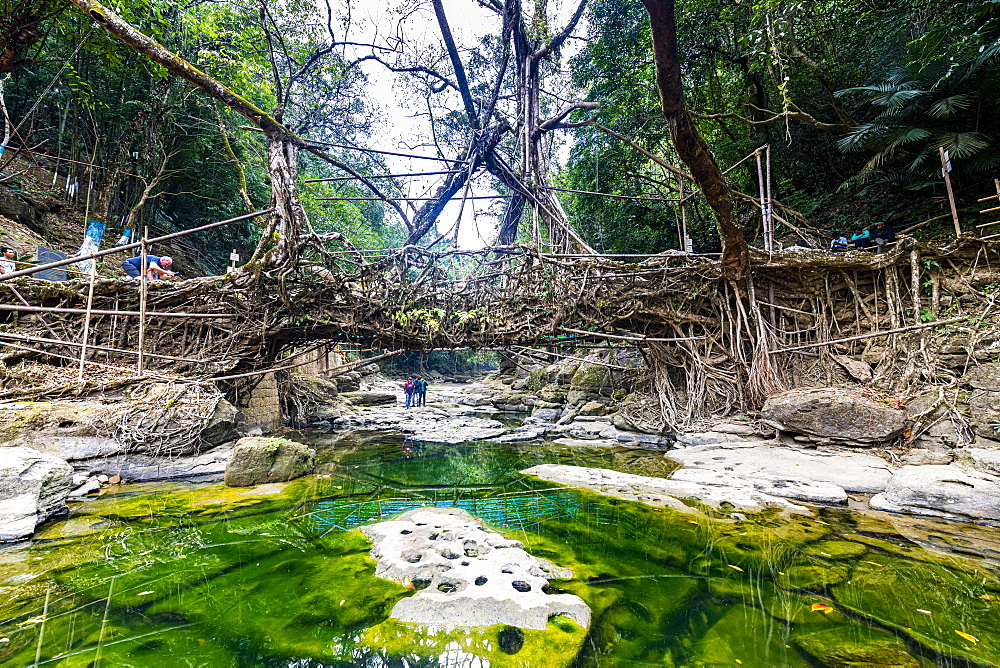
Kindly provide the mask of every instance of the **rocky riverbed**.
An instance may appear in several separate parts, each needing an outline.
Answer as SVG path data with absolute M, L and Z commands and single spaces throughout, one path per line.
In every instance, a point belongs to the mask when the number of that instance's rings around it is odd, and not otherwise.
M 405 408 L 401 381 L 357 373 L 338 384 L 323 381 L 328 397 L 301 418 L 318 431 L 396 432 L 417 442 L 460 443 L 488 440 L 503 443 L 551 443 L 563 447 L 632 447 L 658 451 L 678 469 L 668 479 L 620 480 L 602 471 L 539 470 L 527 472 L 547 480 L 653 504 L 678 506 L 691 501 L 746 512 L 773 506 L 794 512 L 804 503 L 853 506 L 977 522 L 1000 522 L 1000 444 L 975 406 L 990 406 L 1000 394 L 1000 365 L 984 365 L 969 373 L 970 397 L 962 411 L 946 411 L 922 396 L 911 406 L 898 406 L 864 391 L 841 388 L 794 389 L 770 398 L 758 416 L 736 416 L 683 433 L 666 433 L 631 417 L 629 373 L 596 359 L 593 363 L 568 360 L 521 375 L 484 377 L 470 383 L 434 383 L 429 389 L 426 406 Z M 75 400 L 0 405 L 0 524 L 6 528 L 0 540 L 29 537 L 37 524 L 67 512 L 66 499 L 91 495 L 110 482 L 174 479 L 221 479 L 234 460 L 234 442 L 245 433 L 239 410 L 220 396 L 178 400 L 201 408 L 201 421 L 187 425 L 190 440 L 165 452 L 117 427 L 170 389 L 154 389 L 127 401 Z M 965 414 L 975 430 L 963 433 L 958 419 Z M 627 370 L 632 358 L 614 358 L 615 365 Z M 909 435 L 924 424 L 916 439 Z

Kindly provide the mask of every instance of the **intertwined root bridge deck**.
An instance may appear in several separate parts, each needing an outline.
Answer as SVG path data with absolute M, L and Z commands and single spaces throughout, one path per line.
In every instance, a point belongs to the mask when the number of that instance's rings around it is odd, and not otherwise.
M 152 283 L 149 290 L 145 352 L 148 368 L 205 378 L 232 375 L 273 367 L 280 356 L 314 339 L 351 343 L 378 350 L 493 349 L 517 345 L 569 346 L 584 343 L 641 346 L 654 372 L 657 394 L 668 398 L 667 421 L 684 421 L 697 411 L 759 403 L 764 396 L 784 386 L 829 381 L 828 354 L 884 354 L 872 382 L 889 391 L 914 384 L 947 382 L 952 373 L 937 362 L 934 341 L 964 328 L 970 346 L 990 346 L 1000 335 L 992 323 L 994 290 L 1000 283 L 995 244 L 965 237 L 945 247 L 923 245 L 905 237 L 891 252 L 832 254 L 822 250 L 792 249 L 772 254 L 753 252 L 751 279 L 735 283 L 723 279 L 720 263 L 713 257 L 665 253 L 643 258 L 547 254 L 522 246 L 436 253 L 416 246 L 367 255 L 354 249 L 276 266 L 256 262 L 224 276 Z M 86 281 L 59 283 L 19 279 L 0 283 L 6 325 L 0 336 L 8 364 L 23 356 L 74 364 L 79 358 L 90 284 Z M 137 356 L 139 290 L 135 280 L 94 281 L 87 356 L 89 363 L 133 367 Z M 919 346 L 902 345 L 912 335 L 922 338 Z
M 152 357 L 151 366 L 185 372 L 225 372 L 273 359 L 277 353 L 310 340 L 325 339 L 383 349 L 488 348 L 562 341 L 579 336 L 562 328 L 659 334 L 674 313 L 700 297 L 691 285 L 709 284 L 720 276 L 717 262 L 662 254 L 637 263 L 542 254 L 526 247 L 466 251 L 434 252 L 408 246 L 368 262 L 352 252 L 332 266 L 303 263 L 293 269 L 245 268 L 227 276 L 156 282 L 149 284 L 146 352 L 176 358 Z M 30 346 L 52 351 L 52 326 L 58 339 L 78 342 L 89 290 L 88 281 L 53 283 L 20 279 L 13 285 L 32 307 L 44 307 L 44 311 L 16 310 L 16 332 L 36 336 Z M 95 360 L 125 362 L 137 344 L 139 292 L 136 280 L 98 280 L 94 284 L 90 342 Z M 10 308 L 22 308 L 8 291 Z

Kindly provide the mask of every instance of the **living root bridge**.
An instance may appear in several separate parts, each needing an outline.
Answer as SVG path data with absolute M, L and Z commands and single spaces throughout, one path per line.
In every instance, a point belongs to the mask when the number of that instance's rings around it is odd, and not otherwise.
M 625 262 L 611 257 L 546 255 L 526 246 L 438 252 L 411 246 L 384 252 L 371 262 L 358 250 L 314 252 L 311 248 L 278 266 L 254 263 L 225 276 L 152 283 L 148 292 L 149 311 L 193 316 L 151 318 L 147 341 L 150 368 L 201 377 L 236 375 L 273 367 L 282 356 L 315 339 L 357 344 L 374 349 L 415 350 L 628 342 L 642 349 L 654 371 L 650 392 L 662 420 L 675 427 L 705 415 L 740 408 L 757 408 L 766 395 L 786 386 L 830 383 L 846 379 L 834 356 L 879 357 L 871 383 L 884 391 L 907 392 L 920 385 L 952 382 L 954 374 L 936 361 L 944 339 L 958 332 L 976 347 L 1000 338 L 992 319 L 991 292 L 1000 280 L 988 267 L 995 266 L 997 244 L 966 238 L 944 247 L 921 245 L 906 237 L 889 252 L 836 254 L 799 248 L 751 256 L 752 276 L 736 285 L 723 279 L 719 260 L 670 252 Z M 12 284 L 30 305 L 50 309 L 46 312 L 10 311 L 2 315 L 10 331 L 39 340 L 8 352 L 5 362 L 50 354 L 79 355 L 78 347 L 51 342 L 57 339 L 77 343 L 82 315 L 51 310 L 84 308 L 89 283 L 78 281 L 59 283 L 20 279 L 0 284 L 0 292 Z M 119 352 L 137 348 L 137 317 L 122 314 L 139 310 L 136 281 L 99 279 L 94 285 L 93 311 L 92 322 L 88 359 L 124 367 L 135 358 Z M 947 326 L 881 334 L 934 319 L 948 319 Z M 780 353 L 783 348 L 850 340 Z M 954 319 L 964 314 L 973 319 L 965 323 Z

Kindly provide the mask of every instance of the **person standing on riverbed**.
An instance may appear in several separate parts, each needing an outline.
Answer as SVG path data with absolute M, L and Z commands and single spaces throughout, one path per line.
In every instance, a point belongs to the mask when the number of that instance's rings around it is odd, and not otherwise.
M 410 408 L 412 403 L 413 403 L 416 390 L 416 383 L 414 378 L 410 377 L 407 381 L 404 386 L 405 404 L 405 408 Z
M 416 406 L 425 406 L 426 402 L 427 382 L 423 377 L 419 377 L 417 381 L 417 386 L 416 390 L 417 394 L 417 399 Z

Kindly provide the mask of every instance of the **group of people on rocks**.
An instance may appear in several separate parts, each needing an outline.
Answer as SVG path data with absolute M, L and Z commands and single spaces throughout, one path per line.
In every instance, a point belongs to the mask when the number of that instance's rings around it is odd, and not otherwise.
M 405 403 L 405 408 L 424 406 L 426 405 L 426 395 L 428 384 L 423 377 L 410 376 L 404 385 Z
M 848 239 L 847 233 L 837 234 L 831 242 L 830 249 L 834 252 L 844 252 L 849 250 L 852 244 L 856 250 L 864 250 L 870 248 L 874 244 L 878 252 L 882 252 L 886 244 L 896 241 L 896 236 L 893 227 L 887 223 L 880 221 L 869 227 L 857 227 Z

